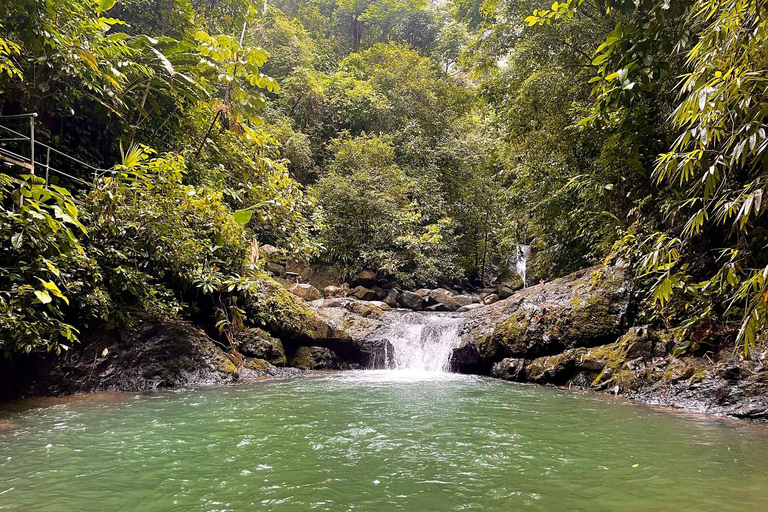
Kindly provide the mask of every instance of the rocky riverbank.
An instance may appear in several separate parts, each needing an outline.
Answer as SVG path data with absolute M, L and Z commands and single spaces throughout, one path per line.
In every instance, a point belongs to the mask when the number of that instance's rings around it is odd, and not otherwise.
M 742 418 L 768 419 L 768 368 L 762 359 L 742 360 L 726 342 L 713 351 L 691 350 L 691 340 L 676 340 L 670 332 L 633 324 L 633 289 L 625 266 L 619 262 L 613 266 L 588 268 L 553 281 L 514 291 L 501 300 L 498 288 L 476 292 L 444 289 L 409 291 L 390 285 L 383 300 L 378 300 L 385 289 L 377 285 L 329 286 L 322 293 L 310 286 L 270 283 L 266 301 L 243 305 L 251 315 L 260 308 L 276 312 L 265 326 L 252 325 L 232 331 L 232 344 L 225 345 L 212 333 L 188 323 L 138 322 L 127 331 L 95 330 L 83 334 L 81 344 L 62 356 L 30 357 L 0 369 L 5 397 L 67 394 L 92 391 L 133 390 L 219 385 L 246 379 L 295 376 L 310 370 L 374 369 L 387 367 L 394 349 L 378 332 L 409 311 L 451 311 L 464 320 L 460 345 L 453 350 L 450 361 L 452 371 L 484 375 L 507 380 L 607 392 L 654 404 Z M 377 294 L 369 300 L 358 298 L 360 286 Z M 411 292 L 416 298 L 406 307 Z
M 623 265 L 585 269 L 560 279 L 521 290 L 506 300 L 468 312 L 462 343 L 451 356 L 454 371 L 487 375 L 506 380 L 603 391 L 648 403 L 700 412 L 763 420 L 768 419 L 768 370 L 763 360 L 745 361 L 734 355 L 733 347 L 726 342 L 711 352 L 689 351 L 691 340 L 676 340 L 672 334 L 645 326 L 632 326 L 632 286 Z

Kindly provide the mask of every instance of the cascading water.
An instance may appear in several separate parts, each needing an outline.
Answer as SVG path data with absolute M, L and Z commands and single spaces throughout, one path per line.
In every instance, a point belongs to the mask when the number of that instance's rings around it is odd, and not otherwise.
M 530 245 L 518 245 L 516 253 L 515 266 L 515 271 L 519 274 L 523 281 L 523 287 L 527 287 L 527 266 L 531 251 Z
M 410 312 L 402 314 L 392 323 L 387 326 L 378 334 L 377 338 L 389 341 L 392 347 L 386 355 L 386 366 L 391 369 L 404 370 L 415 370 L 435 372 L 443 372 L 448 371 L 452 351 L 459 345 L 460 339 L 459 334 L 463 319 L 442 314 Z

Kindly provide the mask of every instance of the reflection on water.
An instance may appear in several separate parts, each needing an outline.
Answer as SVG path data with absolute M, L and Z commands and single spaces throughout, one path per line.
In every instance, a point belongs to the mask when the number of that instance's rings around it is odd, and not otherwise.
M 480 510 L 485 511 L 762 511 L 768 495 L 768 430 L 765 426 L 698 415 L 674 414 L 608 397 L 414 369 L 394 371 L 343 372 L 285 381 L 265 381 L 212 389 L 97 395 L 18 403 L 0 413 L 0 511 L 249 511 L 254 510 L 299 511 L 313 510 L 418 511 Z

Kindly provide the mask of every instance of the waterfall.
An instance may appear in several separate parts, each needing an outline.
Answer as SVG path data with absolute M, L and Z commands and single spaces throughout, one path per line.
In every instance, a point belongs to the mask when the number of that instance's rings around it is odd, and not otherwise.
M 530 245 L 518 245 L 516 252 L 515 263 L 515 271 L 519 274 L 523 281 L 523 287 L 527 287 L 527 266 L 531 251 Z
M 409 312 L 401 315 L 392 323 L 387 326 L 375 337 L 389 341 L 392 348 L 386 355 L 386 366 L 391 369 L 442 372 L 448 371 L 452 352 L 459 344 L 460 340 L 459 333 L 463 320 L 449 315 L 442 314 Z

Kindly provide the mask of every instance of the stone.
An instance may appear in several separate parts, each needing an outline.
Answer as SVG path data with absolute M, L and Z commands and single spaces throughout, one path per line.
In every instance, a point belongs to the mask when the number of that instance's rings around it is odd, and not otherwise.
M 267 261 L 277 261 L 281 259 L 281 253 L 279 249 L 272 245 L 268 244 L 263 244 L 265 245 L 260 246 L 259 251 L 260 258 Z
M 346 297 L 349 293 L 350 289 L 348 284 L 344 283 L 343 285 L 339 286 L 328 286 L 323 289 L 323 295 L 325 298 L 329 298 Z
M 382 317 L 382 310 L 373 303 L 376 301 L 362 301 L 348 297 L 346 298 L 327 299 L 320 307 L 329 308 L 343 308 L 349 311 L 365 318 L 374 317 L 378 319 Z
M 460 307 L 457 311 L 458 312 L 464 312 L 483 307 L 483 304 L 478 303 L 475 303 Z
M 386 302 L 382 301 L 368 301 L 371 306 L 377 307 L 384 311 L 388 311 L 392 309 Z
M 384 298 L 384 302 L 388 305 L 393 308 L 399 307 L 398 300 L 401 294 L 397 288 L 393 288 L 388 291 L 387 297 Z
M 415 291 L 415 293 L 424 298 L 429 296 L 430 290 L 425 288 L 423 288 Z
M 307 301 L 312 301 L 323 298 L 322 296 L 316 288 L 310 284 L 306 283 L 296 283 L 289 287 L 288 290 L 295 295 Z
M 491 376 L 506 380 L 518 382 L 524 382 L 525 380 L 526 360 L 518 358 L 506 358 L 501 361 L 494 364 L 491 370 Z
M 484 288 L 482 289 L 481 289 L 476 292 L 478 296 L 479 296 L 481 300 L 485 297 L 496 293 L 496 288 Z
M 484 305 L 488 305 L 493 304 L 499 301 L 500 299 L 499 295 L 498 295 L 494 293 L 486 296 L 481 300 Z
M 475 296 L 460 294 L 453 296 L 459 307 L 461 307 L 469 305 L 479 301 L 479 299 L 476 300 Z
M 376 300 L 378 297 L 377 293 L 373 290 L 370 289 L 363 286 L 356 286 L 349 294 L 360 300 L 365 300 L 367 301 Z
M 287 361 L 285 351 L 281 340 L 272 336 L 261 328 L 248 328 L 237 332 L 234 340 L 240 353 L 247 357 L 264 360 L 276 366 L 284 366 Z
M 500 299 L 505 299 L 511 297 L 515 293 L 516 289 L 502 283 L 498 288 L 497 294 Z
M 544 356 L 553 356 L 578 347 L 594 347 L 615 342 L 627 328 L 626 319 L 633 285 L 626 266 L 593 266 L 558 279 L 523 289 L 506 299 L 463 313 L 467 319 L 462 335 L 461 358 L 454 366 L 461 370 L 461 362 L 465 360 L 473 372 L 489 372 L 493 364 L 505 358 L 522 358 L 531 360 Z M 482 343 L 484 347 L 477 347 L 475 356 L 471 354 L 473 344 Z M 486 304 L 495 300 L 494 294 L 483 299 Z
M 375 295 L 376 300 L 382 300 L 388 295 L 387 291 L 375 285 L 371 287 L 371 289 Z
M 443 312 L 452 311 L 451 309 L 446 306 L 446 305 L 441 303 L 437 303 L 432 305 L 425 308 L 424 307 L 425 311 L 438 312 Z
M 279 263 L 268 261 L 265 266 L 266 271 L 272 275 L 280 278 L 284 278 L 286 274 L 286 270 L 285 266 Z
M 316 370 L 329 370 L 338 369 L 339 363 L 337 356 L 333 351 L 326 347 L 312 346 L 299 346 L 289 362 L 290 366 L 303 369 Z
M 362 270 L 356 274 L 353 279 L 352 284 L 358 286 L 363 285 L 361 286 L 369 287 L 375 284 L 376 280 L 376 273 L 370 270 Z
M 398 299 L 398 303 L 404 307 L 409 309 L 416 310 L 421 310 L 423 306 L 423 297 L 416 293 L 408 291 L 403 291 L 400 295 Z
M 394 281 L 389 281 L 381 285 L 381 286 L 384 290 L 401 289 L 400 285 L 396 282 Z
M 175 388 L 219 385 L 239 380 L 239 371 L 231 358 L 201 330 L 182 322 L 146 322 L 124 329 L 118 337 L 113 330 L 104 329 L 82 333 L 77 350 L 71 350 L 59 356 L 42 356 L 34 365 L 35 374 L 24 373 L 25 383 L 22 391 L 24 396 L 59 395 L 99 391 L 141 391 L 165 388 Z
M 449 291 L 443 288 L 438 288 L 430 291 L 428 296 L 435 302 L 443 306 L 445 311 L 454 311 L 460 307 L 460 305 L 453 294 Z

